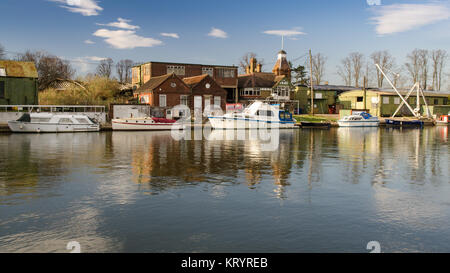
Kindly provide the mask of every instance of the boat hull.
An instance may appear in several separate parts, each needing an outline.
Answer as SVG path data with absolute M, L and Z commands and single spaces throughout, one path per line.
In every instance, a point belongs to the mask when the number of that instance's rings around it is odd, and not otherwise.
M 62 124 L 40 123 L 32 123 L 13 121 L 9 121 L 8 124 L 9 127 L 12 132 L 21 133 L 53 133 L 76 132 L 97 132 L 100 130 L 100 126 L 97 124 Z
M 398 120 L 386 119 L 385 122 L 386 122 L 386 126 L 399 126 L 404 127 L 402 126 L 417 127 L 422 127 L 424 123 L 423 122 L 423 121 L 418 120 L 414 120 L 406 121 Z
M 363 120 L 361 121 L 339 121 L 337 122 L 340 127 L 378 127 L 380 122 L 377 120 L 378 121 L 373 121 Z
M 122 131 L 165 131 L 175 129 L 182 129 L 185 127 L 183 126 L 178 124 L 170 123 L 150 123 L 136 122 L 134 123 L 130 122 L 126 122 L 114 120 L 112 122 L 112 128 L 113 130 Z
M 241 118 L 217 117 L 209 117 L 209 120 L 213 129 L 254 129 L 265 128 L 269 129 L 271 128 L 288 129 L 295 128 L 295 122 L 285 121 L 287 122 L 272 120 L 260 120 Z

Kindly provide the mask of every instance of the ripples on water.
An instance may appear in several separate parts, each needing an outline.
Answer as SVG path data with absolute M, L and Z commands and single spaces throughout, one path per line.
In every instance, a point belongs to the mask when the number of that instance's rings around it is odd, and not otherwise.
M 83 252 L 355 252 L 367 252 L 366 243 L 375 240 L 381 242 L 382 252 L 450 251 L 450 204 L 448 127 L 438 127 L 416 130 L 343 128 L 327 130 L 281 130 L 279 149 L 273 152 L 262 151 L 260 142 L 247 140 L 175 141 L 169 132 L 133 132 L 54 134 L 22 134 L 0 135 L 0 252 L 67 252 L 66 245 L 71 240 L 79 241 Z

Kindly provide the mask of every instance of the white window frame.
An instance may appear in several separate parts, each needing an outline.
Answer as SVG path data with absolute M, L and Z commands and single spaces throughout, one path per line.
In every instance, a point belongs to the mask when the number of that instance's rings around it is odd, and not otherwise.
M 214 73 L 214 68 L 208 67 L 202 67 L 202 74 L 207 74 L 212 77 L 213 77 Z
M 6 68 L 0 68 L 0 77 L 6 77 Z
M 188 101 L 188 97 L 189 99 L 188 95 L 180 95 L 180 105 L 183 105 L 188 106 L 189 102 Z M 185 98 L 186 103 L 183 103 L 183 98 Z
M 162 107 L 167 107 L 167 95 L 164 94 L 160 94 L 159 97 L 159 106 Z M 164 100 L 164 104 L 162 103 Z M 161 99 L 164 98 L 163 100 Z
M 221 96 L 214 96 L 214 106 L 217 106 L 221 107 L 221 100 L 222 100 Z
M 389 104 L 390 102 L 390 98 L 388 96 L 384 96 L 382 102 L 384 104 Z
M 398 97 L 394 97 L 394 104 L 398 104 L 396 105 L 400 104 L 400 98 Z

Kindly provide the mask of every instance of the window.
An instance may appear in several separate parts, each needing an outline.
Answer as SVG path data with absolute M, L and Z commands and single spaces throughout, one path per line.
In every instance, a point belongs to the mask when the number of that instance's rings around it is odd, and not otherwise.
M 0 82 L 0 98 L 5 98 L 5 82 L 1 81 Z
M 438 99 L 434 99 L 434 105 L 438 105 L 439 104 L 439 100 Z
M 207 67 L 203 67 L 202 70 L 202 74 L 207 74 L 212 77 L 213 77 L 213 68 Z
M 77 121 L 81 124 L 89 124 L 88 120 L 84 118 L 76 118 Z
M 400 104 L 400 98 L 399 97 L 395 97 L 394 100 L 394 104 Z
M 173 73 L 177 75 L 185 75 L 185 68 L 184 66 L 180 66 L 168 65 L 167 68 L 167 74 L 171 74 Z
M 150 65 L 148 64 L 149 65 L 145 65 L 144 68 L 144 73 L 146 76 L 150 75 Z
M 235 69 L 223 68 L 219 68 L 217 72 L 219 78 L 231 78 L 235 77 Z
M 69 118 L 61 118 L 59 121 L 60 124 L 71 124 L 74 122 Z
M 322 93 L 315 93 L 315 98 L 318 99 L 322 99 Z
M 159 95 L 159 106 L 161 107 L 165 107 L 167 106 L 166 95 Z
M 6 76 L 6 72 L 5 68 L 0 68 L 0 76 L 5 77 Z
M 210 107 L 211 103 L 211 95 L 204 95 L 204 100 L 205 108 L 206 108 Z
M 363 97 L 357 97 L 357 102 L 363 102 Z
M 273 112 L 269 110 L 258 110 L 257 115 L 262 116 L 273 116 Z
M 186 105 L 187 107 L 188 103 L 188 96 L 186 95 L 181 95 L 180 98 L 180 104 L 182 105 Z
M 389 104 L 389 97 L 383 97 L 383 104 Z
M 215 106 L 219 106 L 220 108 L 221 104 L 221 97 L 219 96 L 214 96 L 214 104 Z
M 46 123 L 50 122 L 50 118 L 36 117 L 32 118 L 31 117 L 31 122 L 34 123 Z

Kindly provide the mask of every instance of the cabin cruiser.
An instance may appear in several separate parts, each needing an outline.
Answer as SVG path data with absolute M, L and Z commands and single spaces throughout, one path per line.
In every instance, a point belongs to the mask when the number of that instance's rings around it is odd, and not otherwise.
M 114 119 L 112 121 L 112 130 L 133 131 L 147 131 L 147 130 L 151 131 L 162 130 L 183 129 L 183 125 L 177 124 L 175 120 L 163 118 L 149 117 L 144 117 L 140 118 L 136 118 Z
M 283 110 L 280 110 L 278 106 L 265 103 L 260 101 L 256 101 L 248 106 L 242 113 L 229 113 L 219 116 L 208 116 L 211 126 L 215 129 L 241 129 L 274 128 L 294 128 L 295 124 L 292 114 Z
M 100 131 L 100 126 L 97 122 L 85 115 L 69 115 L 65 114 L 43 113 L 24 113 L 18 120 L 12 121 L 8 121 L 8 126 L 12 132 L 36 133 L 47 132 L 51 133 L 64 132 L 81 132 Z
M 341 127 L 378 127 L 380 122 L 378 118 L 376 117 L 371 116 L 370 114 L 365 112 L 360 112 L 362 113 L 358 114 L 347 116 L 337 121 L 338 125 Z

